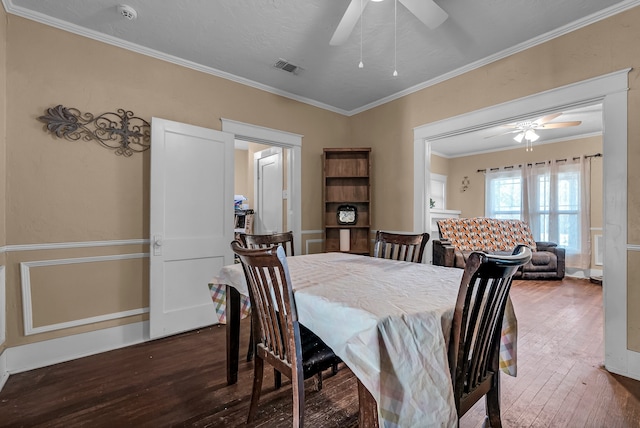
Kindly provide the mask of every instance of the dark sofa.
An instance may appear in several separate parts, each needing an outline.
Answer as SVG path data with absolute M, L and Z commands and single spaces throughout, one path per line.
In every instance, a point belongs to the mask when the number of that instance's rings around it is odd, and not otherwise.
M 475 218 L 454 218 L 439 220 L 438 223 L 441 239 L 433 241 L 433 265 L 464 268 L 468 255 L 474 251 L 482 251 L 490 253 L 510 253 L 517 244 L 526 244 L 534 251 L 531 261 L 521 268 L 515 277 L 526 279 L 562 279 L 565 274 L 565 249 L 552 242 L 538 242 L 534 240 L 528 225 L 524 222 L 519 220 L 505 220 L 481 217 Z

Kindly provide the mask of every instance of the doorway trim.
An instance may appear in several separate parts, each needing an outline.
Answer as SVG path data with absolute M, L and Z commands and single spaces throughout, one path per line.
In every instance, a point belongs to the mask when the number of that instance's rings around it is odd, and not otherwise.
M 627 251 L 634 250 L 627 243 L 627 123 L 628 119 L 627 106 L 628 74 L 631 68 L 622 70 L 468 113 L 414 128 L 414 230 L 428 230 L 430 215 L 426 205 L 430 192 L 429 188 L 431 143 L 436 140 L 511 121 L 534 114 L 544 114 L 560 110 L 599 103 L 603 104 L 603 158 L 604 226 L 605 244 L 603 284 L 605 366 L 608 371 L 640 380 L 640 353 L 627 350 Z
M 223 132 L 228 132 L 234 134 L 236 139 L 268 145 L 280 147 L 289 149 L 289 156 L 287 160 L 287 178 L 288 200 L 287 223 L 294 236 L 294 248 L 301 248 L 301 177 L 302 141 L 303 135 L 288 132 L 241 122 L 229 119 L 221 118 Z

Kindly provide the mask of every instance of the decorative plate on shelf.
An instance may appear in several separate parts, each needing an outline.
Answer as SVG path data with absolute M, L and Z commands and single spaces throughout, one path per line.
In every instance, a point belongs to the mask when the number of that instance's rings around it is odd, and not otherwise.
M 342 205 L 338 207 L 337 214 L 337 220 L 338 224 L 343 225 L 355 225 L 357 222 L 357 210 L 355 206 L 349 205 Z

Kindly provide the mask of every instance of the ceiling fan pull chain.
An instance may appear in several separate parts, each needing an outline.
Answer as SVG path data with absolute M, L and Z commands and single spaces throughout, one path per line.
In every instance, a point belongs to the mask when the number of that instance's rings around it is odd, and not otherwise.
M 394 68 L 393 77 L 397 77 L 398 76 L 397 67 L 397 0 L 395 0 L 394 3 Z
M 360 23 L 360 61 L 358 66 L 361 70 L 364 66 L 363 61 L 363 31 L 364 21 L 363 4 L 363 0 L 360 0 L 360 10 L 361 14 Z

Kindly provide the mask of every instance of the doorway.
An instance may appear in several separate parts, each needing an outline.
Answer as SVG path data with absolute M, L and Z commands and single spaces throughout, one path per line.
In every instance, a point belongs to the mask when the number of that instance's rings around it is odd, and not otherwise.
M 619 71 L 462 115 L 414 128 L 414 230 L 427 230 L 430 218 L 426 203 L 429 199 L 431 142 L 439 138 L 459 134 L 498 123 L 504 123 L 524 117 L 599 103 L 603 104 L 603 147 L 604 237 L 605 241 L 603 287 L 605 330 L 605 365 L 608 371 L 638 379 L 640 371 L 640 354 L 627 349 L 627 190 L 627 111 L 628 69 Z
M 302 135 L 235 121 L 222 118 L 222 131 L 234 134 L 237 141 L 257 143 L 265 146 L 281 148 L 285 158 L 283 170 L 285 177 L 283 181 L 286 183 L 286 203 L 283 214 L 284 223 L 287 229 L 292 231 L 294 236 L 294 248 L 301 248 L 301 161 Z

